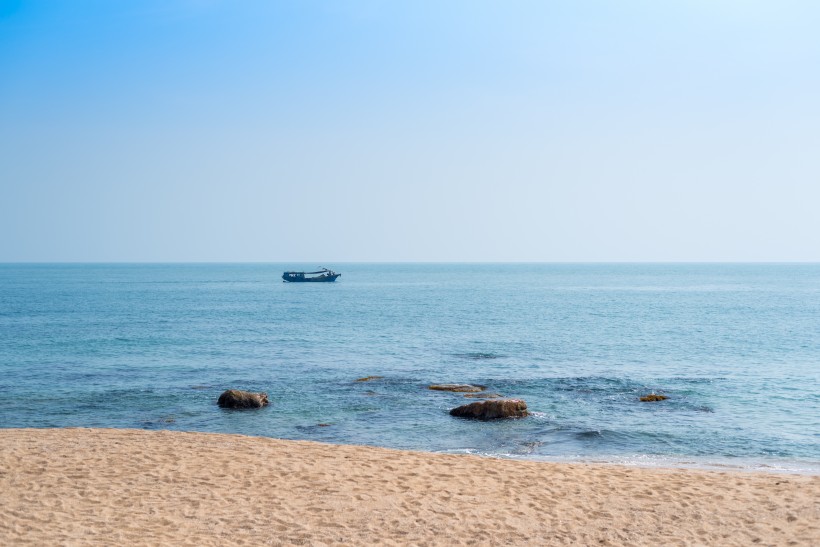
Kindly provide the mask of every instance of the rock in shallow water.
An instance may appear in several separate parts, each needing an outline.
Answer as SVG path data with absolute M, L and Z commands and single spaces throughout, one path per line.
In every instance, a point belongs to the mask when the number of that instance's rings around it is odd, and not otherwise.
M 430 385 L 427 389 L 440 391 L 461 392 L 478 392 L 482 391 L 487 388 L 484 386 L 461 384 L 440 384 L 436 385 Z
M 640 397 L 640 401 L 645 402 L 651 402 L 662 401 L 668 399 L 668 397 L 664 395 L 654 394 L 644 396 Z
M 255 393 L 238 390 L 227 390 L 221 394 L 217 402 L 220 407 L 225 408 L 237 409 L 260 408 L 269 404 L 267 393 Z
M 457 417 L 472 418 L 483 420 L 489 420 L 501 418 L 524 417 L 528 415 L 527 406 L 523 400 L 517 399 L 499 399 L 495 400 L 480 401 L 460 406 L 451 410 L 450 414 Z

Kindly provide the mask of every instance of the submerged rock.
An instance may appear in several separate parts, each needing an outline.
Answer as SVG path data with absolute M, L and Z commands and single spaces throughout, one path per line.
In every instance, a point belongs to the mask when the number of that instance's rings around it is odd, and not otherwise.
M 479 352 L 470 352 L 468 353 L 464 353 L 454 354 L 454 356 L 466 359 L 477 360 L 482 360 L 497 359 L 502 356 L 493 353 Z
M 255 393 L 238 390 L 227 390 L 221 394 L 217 402 L 220 407 L 225 408 L 239 409 L 256 408 L 260 408 L 269 404 L 267 393 Z
M 355 380 L 355 382 L 367 382 L 380 379 L 383 379 L 383 376 L 369 376 L 361 378 Z
M 664 395 L 654 394 L 655 393 L 651 394 L 640 397 L 640 401 L 645 402 L 649 402 L 662 401 L 668 399 L 668 397 Z
M 472 418 L 483 420 L 489 420 L 502 418 L 523 417 L 528 416 L 527 406 L 524 400 L 516 399 L 499 399 L 497 400 L 480 401 L 457 407 L 450 411 L 450 415 L 457 417 Z
M 468 393 L 463 396 L 466 398 L 491 399 L 503 398 L 503 395 L 496 393 Z
M 440 391 L 461 392 L 469 393 L 470 392 L 479 392 L 485 390 L 486 386 L 471 385 L 465 384 L 440 384 L 436 385 L 430 385 L 427 389 Z

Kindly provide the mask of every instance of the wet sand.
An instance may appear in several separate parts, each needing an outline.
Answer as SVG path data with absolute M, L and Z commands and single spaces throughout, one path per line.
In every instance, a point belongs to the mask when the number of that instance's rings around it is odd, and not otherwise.
M 820 545 L 820 476 L 816 476 L 548 463 L 426 453 L 230 435 L 156 431 L 95 429 L 0 429 L 0 545 L 110 545 L 115 544 L 392 545 L 566 545 Z

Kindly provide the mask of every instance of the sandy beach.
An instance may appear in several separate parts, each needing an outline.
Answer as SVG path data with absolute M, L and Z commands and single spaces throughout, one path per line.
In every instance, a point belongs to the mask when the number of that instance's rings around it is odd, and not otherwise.
M 144 544 L 360 545 L 364 544 L 475 545 L 509 544 L 520 545 L 582 544 L 587 545 L 819 545 L 820 537 L 820 476 L 654 469 L 517 461 L 289 441 L 233 435 L 111 429 L 0 429 L 0 545 L 47 544 L 80 545 Z

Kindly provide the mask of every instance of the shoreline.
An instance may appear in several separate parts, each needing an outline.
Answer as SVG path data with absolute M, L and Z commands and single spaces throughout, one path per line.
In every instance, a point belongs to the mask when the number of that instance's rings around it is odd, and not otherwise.
M 349 445 L 334 445 L 229 434 L 113 429 L 71 429 L 0 429 L 0 543 L 158 544 L 213 544 L 218 543 L 286 545 L 403 544 L 549 544 L 646 545 L 660 543 L 742 545 L 754 543 L 808 545 L 820 543 L 820 476 L 754 472 L 630 467 L 613 464 L 558 463 L 417 452 Z
M 619 466 L 629 468 L 656 470 L 683 470 L 738 473 L 752 473 L 782 475 L 811 476 L 820 476 L 820 465 L 813 462 L 794 462 L 782 463 L 752 459 L 741 459 L 736 463 L 728 463 L 723 461 L 704 458 L 682 456 L 678 459 L 665 456 L 649 456 L 645 455 L 635 456 L 614 457 L 610 459 L 587 459 L 564 457 L 539 457 L 529 458 L 512 455 L 495 456 L 475 453 L 476 456 L 560 464 L 603 466 Z

